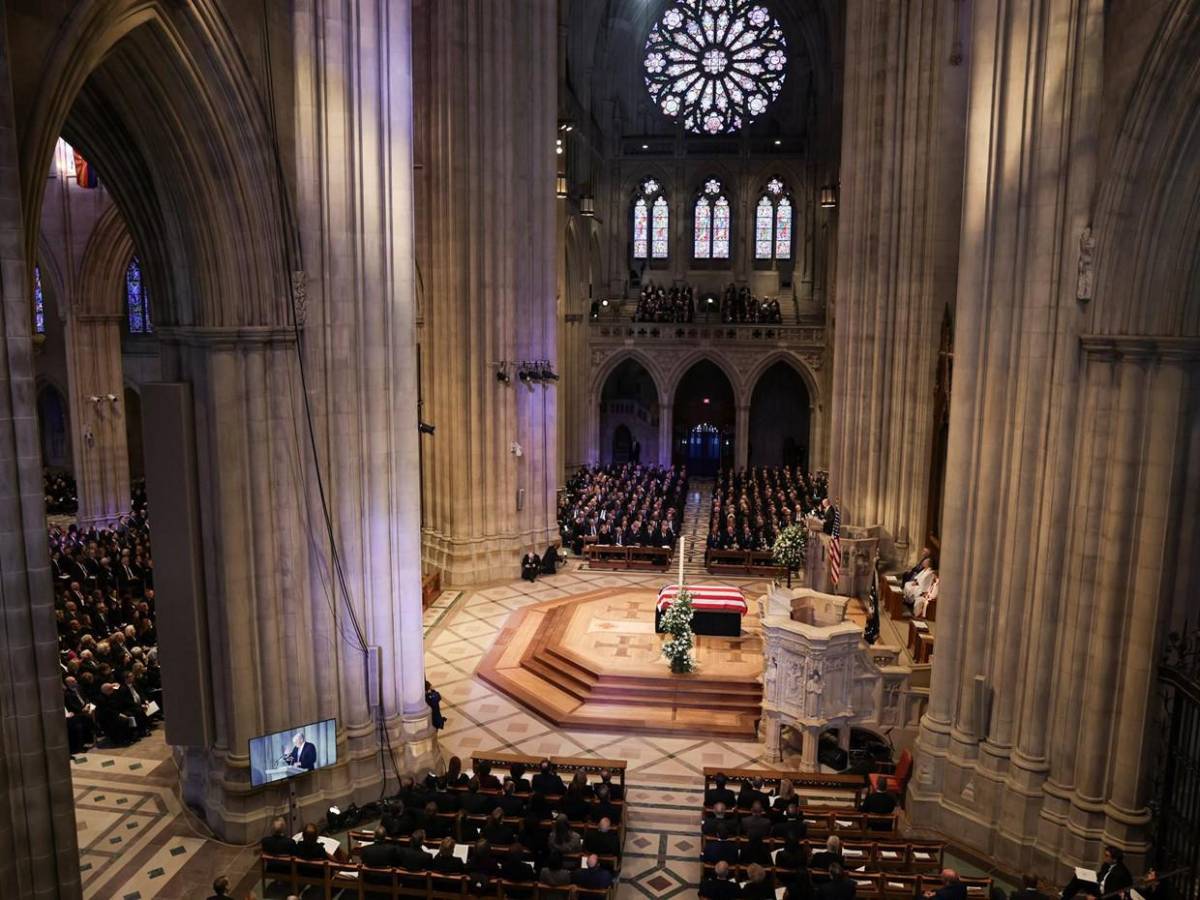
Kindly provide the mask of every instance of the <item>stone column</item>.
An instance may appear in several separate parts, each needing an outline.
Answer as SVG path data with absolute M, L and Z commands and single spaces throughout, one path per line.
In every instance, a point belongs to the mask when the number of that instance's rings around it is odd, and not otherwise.
M 72 444 L 79 503 L 78 518 L 81 525 L 107 525 L 129 510 L 130 484 L 121 353 L 121 315 L 89 314 L 72 309 L 67 317 L 65 332 L 69 386 L 70 421 L 73 429 Z
M 663 404 L 660 399 L 659 438 L 659 466 L 669 466 L 673 457 L 673 407 L 670 403 Z
M 907 559 L 910 546 L 924 541 L 938 328 L 945 307 L 954 304 L 957 236 L 961 193 L 962 128 L 967 67 L 951 60 L 952 18 L 958 5 L 929 0 L 893 4 L 858 0 L 847 5 L 840 200 L 836 263 L 840 273 L 832 333 L 833 377 L 829 466 L 832 492 L 842 498 L 845 522 L 884 527 L 884 555 Z
M 1066 595 L 1088 593 L 1081 585 L 1064 592 L 1061 568 L 1071 527 L 1071 492 L 1088 482 L 1072 482 L 1079 400 L 1076 280 L 1078 236 L 1088 219 L 1095 178 L 1093 145 L 1098 119 L 1099 81 L 1091 76 L 1101 50 L 1101 4 L 1053 0 L 1027 0 L 1004 7 L 973 6 L 969 60 L 971 70 L 955 334 L 955 354 L 937 632 L 930 702 L 922 723 L 908 809 L 916 823 L 932 825 L 1019 869 L 1031 864 L 1048 765 L 1046 743 L 1052 675 Z
M 739 403 L 736 408 L 735 423 L 734 451 L 735 455 L 735 468 L 742 469 L 746 467 L 748 459 L 749 427 L 750 409 L 749 405 Z
M 6 17 L 0 15 L 0 161 L 0 288 L 0 610 L 4 623 L 0 637 L 0 751 L 0 880 L 12 896 L 45 900 L 82 896 L 71 780 L 45 526 L 45 513 L 35 400 L 30 291 L 32 280 L 23 240 L 26 233 L 21 200 Z
M 520 383 L 515 369 L 522 361 L 554 360 L 557 340 L 554 291 L 556 74 L 556 3 L 551 0 L 495 0 L 489 3 L 416 1 L 415 7 L 418 140 L 424 162 L 418 189 L 418 257 L 427 295 L 422 354 L 437 377 L 428 377 L 425 416 L 439 431 L 428 443 L 425 556 L 443 570 L 446 583 L 457 584 L 516 576 L 521 549 L 543 546 L 557 534 L 555 492 L 560 482 L 554 383 Z M 508 361 L 513 383 L 500 385 L 494 377 L 497 362 Z

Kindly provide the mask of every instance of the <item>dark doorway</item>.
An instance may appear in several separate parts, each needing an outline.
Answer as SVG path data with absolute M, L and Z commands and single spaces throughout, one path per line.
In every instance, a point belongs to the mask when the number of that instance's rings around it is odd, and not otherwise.
M 601 394 L 599 417 L 600 425 L 599 444 L 602 464 L 618 464 L 636 460 L 651 465 L 661 463 L 658 457 L 659 406 L 657 389 L 652 377 L 642 364 L 633 359 L 626 359 L 615 368 L 605 381 Z
M 691 367 L 682 378 L 675 393 L 673 431 L 673 461 L 678 465 L 687 465 L 690 474 L 705 477 L 715 475 L 719 469 L 732 467 L 734 457 L 735 399 L 731 383 L 719 366 L 708 360 L 701 360 Z
M 752 393 L 749 417 L 749 442 L 747 458 L 749 465 L 768 466 L 790 465 L 807 469 L 810 454 L 811 400 L 805 380 L 794 367 L 782 360 L 770 367 L 761 375 Z
M 39 421 L 39 430 L 42 453 L 43 465 L 51 469 L 71 469 L 71 452 L 68 429 L 68 411 L 65 397 L 54 385 L 46 384 L 38 391 L 37 402 Z

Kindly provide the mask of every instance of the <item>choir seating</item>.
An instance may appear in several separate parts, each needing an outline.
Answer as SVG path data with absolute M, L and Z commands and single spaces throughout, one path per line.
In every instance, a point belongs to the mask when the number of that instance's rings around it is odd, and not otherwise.
M 834 774 L 806 772 L 781 772 L 774 770 L 744 769 L 716 767 L 704 767 L 705 783 L 705 792 L 713 786 L 713 779 L 718 775 L 723 775 L 731 782 L 741 782 L 760 778 L 769 792 L 776 792 L 783 780 L 790 780 L 796 788 L 817 788 L 845 796 L 847 806 L 858 807 L 867 783 L 866 776 L 859 774 Z

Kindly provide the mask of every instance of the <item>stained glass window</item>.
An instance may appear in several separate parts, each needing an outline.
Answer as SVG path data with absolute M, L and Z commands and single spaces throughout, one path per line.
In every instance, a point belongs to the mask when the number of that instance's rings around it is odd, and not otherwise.
M 706 134 L 733 133 L 762 114 L 781 92 L 785 80 L 787 60 L 786 43 L 782 29 L 761 0 L 675 0 L 652 28 L 648 36 L 643 63 L 647 88 L 653 101 L 666 116 L 681 120 L 689 131 Z
M 731 210 L 728 199 L 723 195 L 721 183 L 714 178 L 705 182 L 703 190 L 695 205 L 694 226 L 694 258 L 699 259 L 729 259 Z
M 648 254 L 655 259 L 664 259 L 668 258 L 669 238 L 669 206 L 662 193 L 660 184 L 654 178 L 648 178 L 640 185 L 633 207 L 633 254 L 635 259 L 646 259 Z
M 775 254 L 777 259 L 789 259 L 791 255 L 792 225 L 792 207 L 790 201 L 785 197 L 779 201 L 776 212 Z
M 633 227 L 634 241 L 634 258 L 643 259 L 647 258 L 648 242 L 648 210 L 645 198 L 638 198 L 634 206 L 634 223 Z
M 712 258 L 717 259 L 729 259 L 730 229 L 730 208 L 728 200 L 723 196 L 718 198 L 714 206 L 713 223 L 713 245 Z
M 760 200 L 756 209 L 755 240 L 755 253 L 756 259 L 771 259 L 773 240 L 774 209 L 768 197 L 764 196 Z
M 755 260 L 790 259 L 792 238 L 793 208 L 782 181 L 778 178 L 773 178 L 765 185 L 765 190 L 756 207 L 755 232 Z
M 666 259 L 668 255 L 669 233 L 669 213 L 667 201 L 660 196 L 654 201 L 652 223 L 652 245 L 651 249 L 653 257 L 657 259 Z
M 712 231 L 712 213 L 711 206 L 707 198 L 701 197 L 697 202 L 695 208 L 695 258 L 707 258 L 711 257 Z
M 44 298 L 40 274 L 40 267 L 35 264 L 33 275 L 33 296 L 34 318 L 34 331 L 38 334 L 45 334 L 45 317 Z
M 135 256 L 131 259 L 126 272 L 126 295 L 129 330 L 131 334 L 145 334 L 152 333 L 154 329 L 151 320 L 148 294 L 143 283 L 139 259 Z

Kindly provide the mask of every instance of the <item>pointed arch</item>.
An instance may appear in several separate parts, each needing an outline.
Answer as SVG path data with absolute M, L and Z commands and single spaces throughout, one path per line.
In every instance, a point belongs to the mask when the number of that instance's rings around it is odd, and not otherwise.
M 669 258 L 670 215 L 669 202 L 663 181 L 651 174 L 639 180 L 633 195 L 631 210 L 632 257 L 635 263 L 664 262 Z
M 708 176 L 701 185 L 696 194 L 692 209 L 692 244 L 694 261 L 723 264 L 729 262 L 731 255 L 733 221 L 732 206 L 724 183 L 717 176 Z

